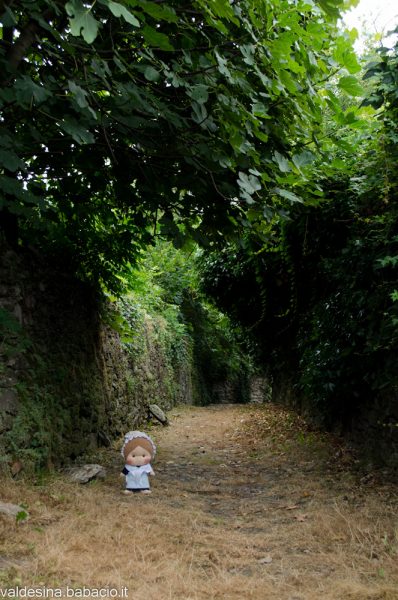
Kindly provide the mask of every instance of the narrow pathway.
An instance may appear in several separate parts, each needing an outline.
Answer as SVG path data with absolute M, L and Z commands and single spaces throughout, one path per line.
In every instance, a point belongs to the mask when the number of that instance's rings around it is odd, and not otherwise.
M 26 503 L 32 516 L 27 523 L 18 525 L 0 522 L 5 539 L 0 560 L 0 583 L 3 587 L 13 585 L 82 588 L 93 590 L 117 590 L 131 600 L 398 600 L 398 529 L 396 488 L 372 476 L 360 476 L 356 470 L 354 457 L 331 439 L 311 431 L 291 412 L 272 406 L 221 406 L 204 408 L 180 407 L 170 414 L 171 425 L 166 428 L 154 427 L 151 432 L 159 447 L 151 495 L 121 495 L 120 456 L 114 449 L 105 451 L 95 458 L 107 463 L 109 475 L 105 481 L 77 487 L 58 476 L 32 486 L 23 481 L 6 483 L 6 500 Z

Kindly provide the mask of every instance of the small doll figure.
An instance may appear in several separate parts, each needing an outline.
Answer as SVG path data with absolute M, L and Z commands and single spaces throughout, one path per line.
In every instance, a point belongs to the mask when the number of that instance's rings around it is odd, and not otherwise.
M 155 474 L 150 464 L 156 453 L 156 446 L 147 434 L 137 431 L 130 431 L 125 435 L 124 442 L 121 453 L 125 461 L 125 465 L 122 473 L 126 479 L 126 485 L 125 494 L 142 492 L 147 494 L 151 493 L 149 482 L 149 475 Z

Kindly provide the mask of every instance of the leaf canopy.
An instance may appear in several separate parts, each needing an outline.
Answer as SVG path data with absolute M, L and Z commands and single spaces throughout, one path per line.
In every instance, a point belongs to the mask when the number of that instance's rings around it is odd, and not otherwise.
M 349 40 L 337 34 L 335 22 L 343 0 L 242 0 L 232 3 L 228 0 L 195 0 L 182 4 L 176 0 L 159 3 L 148 0 L 100 0 L 93 2 L 50 0 L 0 1 L 0 113 L 0 177 L 13 180 L 13 186 L 1 186 L 0 209 L 19 218 L 19 239 L 69 257 L 81 275 L 117 288 L 119 271 L 156 235 L 170 236 L 180 245 L 189 238 L 209 245 L 240 234 L 245 227 L 258 228 L 285 204 L 310 199 L 317 190 L 309 185 L 305 171 L 312 165 L 310 156 L 327 97 L 321 92 L 329 85 L 330 74 L 339 72 L 339 87 L 354 95 L 360 93 L 355 77 L 356 67 Z

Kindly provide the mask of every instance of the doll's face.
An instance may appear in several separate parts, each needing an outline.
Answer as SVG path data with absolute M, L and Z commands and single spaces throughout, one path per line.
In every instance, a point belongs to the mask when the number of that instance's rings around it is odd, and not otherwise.
M 127 456 L 126 460 L 126 464 L 133 466 L 143 466 L 150 463 L 151 459 L 151 455 L 149 451 L 144 448 L 140 446 L 136 446 Z

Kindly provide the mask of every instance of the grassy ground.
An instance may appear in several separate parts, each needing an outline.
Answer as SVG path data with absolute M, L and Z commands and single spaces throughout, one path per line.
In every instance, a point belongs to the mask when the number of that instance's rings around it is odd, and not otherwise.
M 17 586 L 56 588 L 127 589 L 128 600 L 398 600 L 398 542 L 397 487 L 381 473 L 365 473 L 359 470 L 355 456 L 335 439 L 310 430 L 304 421 L 288 410 L 270 405 L 256 406 L 179 407 L 170 414 L 171 427 L 151 430 L 160 450 L 153 466 L 157 475 L 152 481 L 152 495 L 123 496 L 120 475 L 121 457 L 116 448 L 100 452 L 94 458 L 107 466 L 108 476 L 105 481 L 78 487 L 59 474 L 33 481 L 8 479 L 1 482 L 0 500 L 26 504 L 30 516 L 27 522 L 18 522 L 0 516 L 0 586 L 4 589 Z

